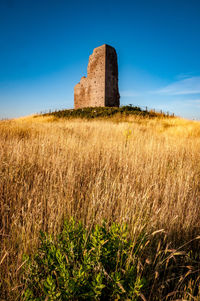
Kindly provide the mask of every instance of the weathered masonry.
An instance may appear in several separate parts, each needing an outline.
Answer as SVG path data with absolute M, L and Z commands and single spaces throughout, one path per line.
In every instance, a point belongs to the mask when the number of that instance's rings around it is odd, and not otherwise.
M 118 77 L 118 71 L 117 56 L 116 52 L 114 48 L 106 44 L 101 46 L 94 49 L 92 55 L 90 55 L 89 60 L 87 71 L 87 77 L 82 77 L 80 81 L 74 88 L 74 107 L 75 109 L 87 107 L 119 107 L 119 102 Z

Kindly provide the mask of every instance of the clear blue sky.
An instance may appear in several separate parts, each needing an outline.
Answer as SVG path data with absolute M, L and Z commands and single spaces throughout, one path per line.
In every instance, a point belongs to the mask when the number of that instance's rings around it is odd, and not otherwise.
M 132 104 L 154 108 L 172 112 L 182 117 L 200 119 L 200 0 L 194 0 L 119 0 L 84 1 L 58 0 L 0 0 L 0 118 L 12 118 L 51 109 L 73 108 L 73 88 L 83 75 L 87 75 L 87 67 L 88 59 L 94 48 L 105 43 L 114 46 L 118 54 L 119 74 L 119 86 L 121 97 L 121 104 Z

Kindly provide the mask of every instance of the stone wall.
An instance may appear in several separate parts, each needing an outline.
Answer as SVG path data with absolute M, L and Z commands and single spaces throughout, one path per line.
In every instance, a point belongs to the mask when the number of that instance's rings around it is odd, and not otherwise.
M 118 78 L 117 54 L 114 48 L 110 46 L 106 45 L 102 45 L 102 46 L 95 48 L 92 55 L 90 55 L 89 60 L 87 71 L 87 77 L 82 77 L 80 82 L 74 88 L 74 108 L 94 107 L 115 106 L 119 106 Z

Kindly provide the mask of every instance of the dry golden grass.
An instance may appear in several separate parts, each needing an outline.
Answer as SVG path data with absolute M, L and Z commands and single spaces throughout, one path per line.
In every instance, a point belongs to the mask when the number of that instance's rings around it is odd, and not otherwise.
M 177 247 L 200 234 L 200 123 L 175 118 L 167 119 L 152 119 L 132 117 L 127 118 L 126 122 L 112 121 L 57 120 L 51 117 L 29 117 L 16 120 L 0 122 L 0 225 L 1 253 L 0 257 L 1 279 L 0 289 L 6 300 L 10 300 L 20 288 L 20 274 L 22 267 L 22 257 L 24 253 L 30 253 L 38 245 L 38 232 L 42 229 L 51 233 L 57 233 L 61 227 L 63 219 L 70 216 L 80 219 L 89 227 L 95 223 L 99 223 L 104 219 L 110 221 L 127 222 L 130 226 L 131 235 L 136 238 L 144 228 L 149 232 L 162 229 L 167 233 L 168 240 Z

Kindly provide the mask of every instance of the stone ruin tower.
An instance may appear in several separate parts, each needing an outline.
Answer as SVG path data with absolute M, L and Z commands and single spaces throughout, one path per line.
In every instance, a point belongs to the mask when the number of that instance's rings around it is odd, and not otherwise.
M 120 97 L 118 87 L 118 71 L 117 56 L 116 52 L 114 48 L 105 44 L 101 46 L 94 49 L 92 55 L 90 55 L 87 70 L 87 77 L 82 77 L 80 81 L 74 88 L 74 109 L 89 107 L 119 107 L 119 99 Z

